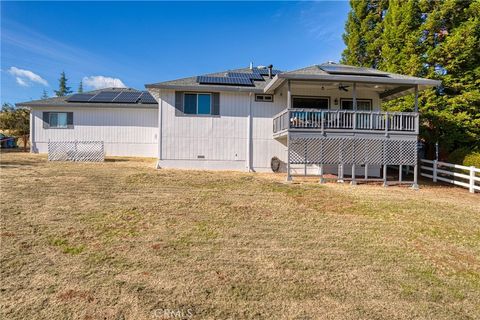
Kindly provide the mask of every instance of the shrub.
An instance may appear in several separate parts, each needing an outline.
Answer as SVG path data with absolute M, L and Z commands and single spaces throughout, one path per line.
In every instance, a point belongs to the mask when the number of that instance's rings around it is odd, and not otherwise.
M 475 166 L 476 168 L 480 168 L 480 152 L 472 152 L 464 157 L 463 165 L 468 166 Z

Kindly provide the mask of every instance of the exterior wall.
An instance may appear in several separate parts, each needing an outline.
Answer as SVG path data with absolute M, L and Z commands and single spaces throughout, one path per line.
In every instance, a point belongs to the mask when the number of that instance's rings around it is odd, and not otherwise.
M 286 145 L 272 138 L 272 118 L 285 107 L 281 100 L 272 103 L 268 102 L 254 102 L 254 94 L 229 92 L 220 92 L 220 115 L 216 116 L 182 115 L 175 115 L 175 90 L 152 90 L 152 94 L 160 99 L 162 126 L 161 159 L 158 164 L 163 167 L 234 170 L 248 170 L 248 158 L 250 154 L 253 171 L 270 171 L 270 161 L 273 156 L 278 156 L 281 160 L 286 161 Z M 249 151 L 249 124 L 252 128 L 251 143 L 251 151 Z M 248 116 L 251 107 L 251 125 Z
M 48 141 L 71 141 L 75 140 L 82 141 L 104 141 L 106 156 L 125 156 L 156 157 L 158 150 L 158 109 L 116 108 L 72 107 L 66 108 L 48 107 L 40 108 L 34 107 L 31 114 L 32 124 L 31 132 L 32 146 L 32 152 L 43 153 L 48 153 Z M 42 115 L 43 111 L 54 112 L 73 112 L 73 119 L 74 125 L 73 129 L 44 129 Z

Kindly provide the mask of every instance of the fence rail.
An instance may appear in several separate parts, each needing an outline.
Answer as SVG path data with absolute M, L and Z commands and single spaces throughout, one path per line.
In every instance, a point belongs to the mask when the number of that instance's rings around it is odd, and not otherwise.
M 48 141 L 48 161 L 63 161 L 86 162 L 103 162 L 105 157 L 104 145 L 104 141 Z
M 431 178 L 434 182 L 441 181 L 463 187 L 468 188 L 471 193 L 480 192 L 480 169 L 473 166 L 470 167 L 443 162 L 435 160 L 430 160 L 422 159 L 421 162 L 421 176 Z
M 327 110 L 305 109 L 292 109 L 283 111 L 274 117 L 273 124 L 273 132 L 276 133 L 288 129 L 301 129 L 334 130 L 345 130 L 349 131 L 354 130 L 364 131 L 391 132 L 399 132 L 418 133 L 419 123 L 418 113 L 402 112 L 355 111 L 345 110 Z

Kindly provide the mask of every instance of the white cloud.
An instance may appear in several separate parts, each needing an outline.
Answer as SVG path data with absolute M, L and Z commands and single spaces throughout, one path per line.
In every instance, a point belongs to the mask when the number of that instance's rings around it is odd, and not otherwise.
M 30 86 L 23 80 L 21 79 L 23 78 L 17 77 L 16 78 L 16 82 L 20 85 L 26 87 Z
M 91 76 L 89 77 L 84 77 L 82 81 L 83 81 L 83 84 L 94 89 L 99 89 L 113 87 L 125 88 L 126 87 L 124 83 L 123 83 L 121 79 L 109 77 L 101 76 Z
M 48 82 L 40 76 L 37 74 L 29 70 L 21 69 L 13 66 L 9 68 L 8 72 L 12 75 L 16 77 L 16 79 L 17 83 L 23 86 L 28 86 L 30 81 L 31 82 L 38 83 L 44 85 L 44 86 L 48 86 Z

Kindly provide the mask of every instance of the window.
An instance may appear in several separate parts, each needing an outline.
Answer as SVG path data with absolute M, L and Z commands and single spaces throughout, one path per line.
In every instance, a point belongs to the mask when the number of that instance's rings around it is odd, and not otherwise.
M 328 109 L 329 107 L 329 98 L 324 97 L 304 96 L 294 96 L 292 102 L 292 107 L 294 108 L 315 109 Z
M 212 114 L 212 103 L 211 94 L 207 93 L 184 93 L 184 114 L 202 114 L 207 115 Z
M 273 95 L 265 94 L 256 94 L 255 97 L 255 101 L 260 102 L 273 102 Z
M 372 100 L 366 99 L 357 99 L 357 110 L 360 111 L 371 111 L 372 109 Z M 341 109 L 344 110 L 353 110 L 353 99 L 341 99 Z
M 52 128 L 58 128 L 62 129 L 67 128 L 73 128 L 73 112 L 43 112 L 43 126 L 45 129 Z

